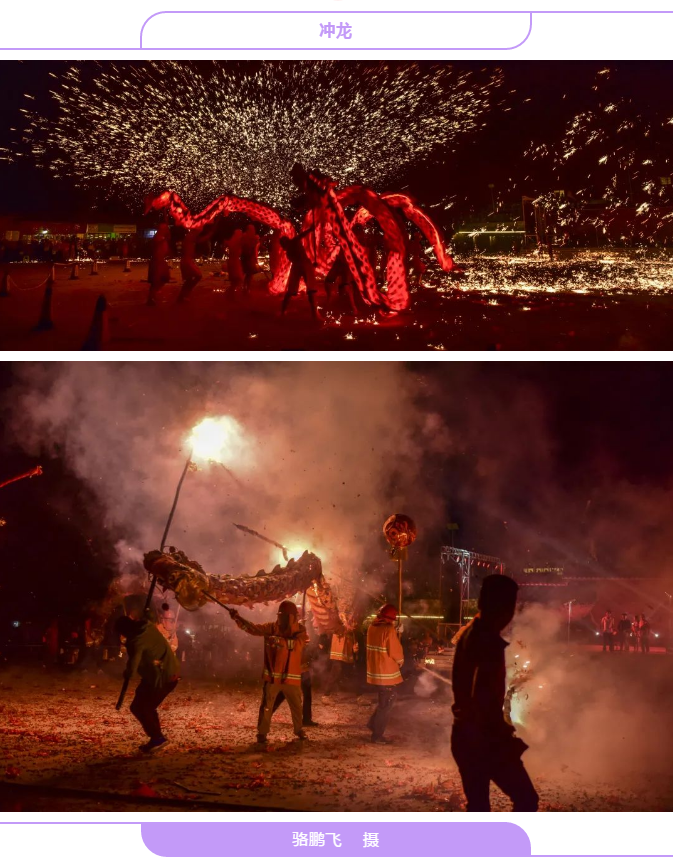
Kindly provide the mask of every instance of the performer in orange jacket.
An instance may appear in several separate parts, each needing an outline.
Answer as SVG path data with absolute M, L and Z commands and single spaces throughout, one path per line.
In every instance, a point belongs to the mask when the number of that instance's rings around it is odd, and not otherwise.
M 400 668 L 404 661 L 403 649 L 394 625 L 398 614 L 397 608 L 387 603 L 379 612 L 377 617 L 367 631 L 367 683 L 378 687 L 378 704 L 367 726 L 372 732 L 372 743 L 386 744 L 391 742 L 383 736 L 389 719 L 396 695 L 395 687 L 403 682 Z
M 333 691 L 338 689 L 342 679 L 344 663 L 350 667 L 351 674 L 358 650 L 358 645 L 353 631 L 342 627 L 340 631 L 332 634 L 330 649 L 330 667 L 325 695 L 330 696 Z
M 283 601 L 279 607 L 277 621 L 270 623 L 254 624 L 241 617 L 236 610 L 231 611 L 231 616 L 241 629 L 254 636 L 262 636 L 264 640 L 263 696 L 260 706 L 257 731 L 257 743 L 266 743 L 272 717 L 274 704 L 277 695 L 282 692 L 290 707 L 295 735 L 301 740 L 308 738 L 302 727 L 302 702 L 301 679 L 304 649 L 308 641 L 308 636 L 304 627 L 298 621 L 297 607 L 292 601 Z

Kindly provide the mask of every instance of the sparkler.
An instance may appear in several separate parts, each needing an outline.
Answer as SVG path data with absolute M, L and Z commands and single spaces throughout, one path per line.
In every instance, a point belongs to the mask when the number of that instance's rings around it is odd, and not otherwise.
M 52 96 L 58 113 L 53 120 L 25 109 L 27 152 L 22 143 L 13 156 L 26 154 L 58 176 L 137 199 L 149 191 L 172 187 L 192 206 L 202 205 L 228 190 L 240 196 L 267 200 L 273 206 L 287 207 L 295 194 L 288 176 L 296 159 L 314 166 L 344 184 L 363 181 L 380 187 L 398 177 L 403 170 L 441 151 L 441 161 L 454 152 L 460 140 L 476 133 L 485 125 L 486 116 L 499 101 L 503 74 L 499 69 L 460 70 L 450 64 L 432 65 L 326 61 L 256 64 L 225 62 L 86 63 L 72 66 L 61 76 L 54 75 Z

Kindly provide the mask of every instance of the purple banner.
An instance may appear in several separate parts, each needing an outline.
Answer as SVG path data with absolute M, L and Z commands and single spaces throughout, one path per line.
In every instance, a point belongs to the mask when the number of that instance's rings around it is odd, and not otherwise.
M 328 855 L 337 853 L 343 857 L 407 854 L 415 853 L 421 842 L 424 853 L 496 854 L 500 857 L 530 857 L 531 848 L 528 836 L 520 827 L 508 822 L 476 822 L 468 824 L 453 824 L 412 821 L 396 822 L 341 822 L 309 820 L 298 822 L 256 822 L 253 827 L 245 822 L 185 823 L 142 823 L 142 838 L 147 848 L 159 857 L 186 857 L 192 853 L 203 857 L 220 857 L 224 847 L 230 853 L 273 853 L 275 857 L 289 857 L 293 855 Z

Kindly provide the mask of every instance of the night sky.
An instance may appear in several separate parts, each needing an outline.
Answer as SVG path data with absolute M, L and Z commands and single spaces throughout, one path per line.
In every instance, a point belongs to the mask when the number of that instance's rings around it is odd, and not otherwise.
M 460 442 L 444 454 L 427 454 L 418 481 L 445 499 L 437 519 L 460 524 L 455 545 L 503 557 L 514 570 L 529 564 L 560 564 L 577 573 L 655 576 L 667 573 L 669 556 L 673 556 L 673 536 L 670 532 L 670 503 L 673 480 L 673 407 L 670 392 L 673 387 L 673 365 L 662 363 L 617 363 L 563 364 L 506 363 L 500 364 L 414 364 L 406 367 L 417 386 L 420 406 L 440 414 Z M 0 481 L 41 463 L 45 475 L 0 489 L 0 516 L 8 520 L 0 530 L 0 615 L 9 620 L 8 611 L 45 620 L 55 611 L 74 614 L 103 596 L 114 566 L 114 543 L 125 534 L 108 530 L 102 523 L 102 512 L 90 490 L 73 476 L 59 457 L 28 457 L 5 429 L 0 446 Z M 432 596 L 441 545 L 450 543 L 450 535 L 441 524 L 429 529 L 418 520 L 420 535 L 409 566 L 418 584 L 418 596 Z M 7 364 L 0 369 L 0 401 L 3 413 L 13 403 L 13 368 Z M 592 550 L 586 536 L 587 519 L 593 525 L 595 544 Z M 527 413 L 530 408 L 530 436 L 526 436 Z M 483 461 L 491 461 L 484 479 Z
M 491 195 L 488 185 L 494 184 L 497 198 L 513 204 L 520 202 L 522 195 L 535 195 L 555 188 L 555 183 L 544 167 L 539 168 L 522 154 L 532 140 L 550 141 L 558 139 L 568 120 L 575 114 L 597 103 L 593 88 L 597 73 L 607 64 L 590 61 L 556 62 L 510 61 L 499 65 L 504 71 L 503 108 L 497 108 L 489 115 L 487 128 L 472 138 L 464 139 L 455 158 L 438 172 L 431 164 L 415 166 L 406 178 L 409 189 L 427 204 L 456 195 L 456 205 L 449 216 L 456 218 L 465 217 L 471 210 L 488 211 Z M 38 169 L 27 159 L 21 159 L 17 164 L 0 163 L 0 213 L 59 219 L 84 218 L 95 211 L 100 219 L 136 218 L 140 212 L 117 199 L 104 199 L 95 187 L 81 192 L 65 182 L 52 180 L 45 170 Z M 34 62 L 4 62 L 0 71 L 0 85 L 3 95 L 0 111 L 0 147 L 14 149 L 21 128 L 23 119 L 19 109 L 27 107 L 47 115 L 55 111 L 47 92 L 54 82 L 49 73 L 62 74 L 68 63 Z M 633 102 L 633 110 L 649 115 L 665 115 L 670 105 L 671 63 L 655 61 L 624 61 L 608 63 L 612 71 L 608 84 L 602 83 L 602 97 L 626 98 Z M 459 68 L 483 69 L 485 63 L 462 63 Z M 31 95 L 36 100 L 25 100 L 24 93 Z M 581 184 L 585 176 L 573 177 Z M 255 63 L 245 63 L 247 71 Z

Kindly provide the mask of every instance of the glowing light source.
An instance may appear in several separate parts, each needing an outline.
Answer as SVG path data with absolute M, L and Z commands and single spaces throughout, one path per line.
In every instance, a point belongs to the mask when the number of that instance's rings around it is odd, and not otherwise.
M 295 545 L 286 546 L 287 549 L 288 559 L 298 560 L 308 548 L 304 547 L 299 547 Z
M 229 416 L 205 418 L 194 427 L 188 439 L 188 443 L 192 450 L 192 459 L 217 463 L 227 465 L 239 461 L 247 446 L 245 436 L 241 427 L 235 419 Z

